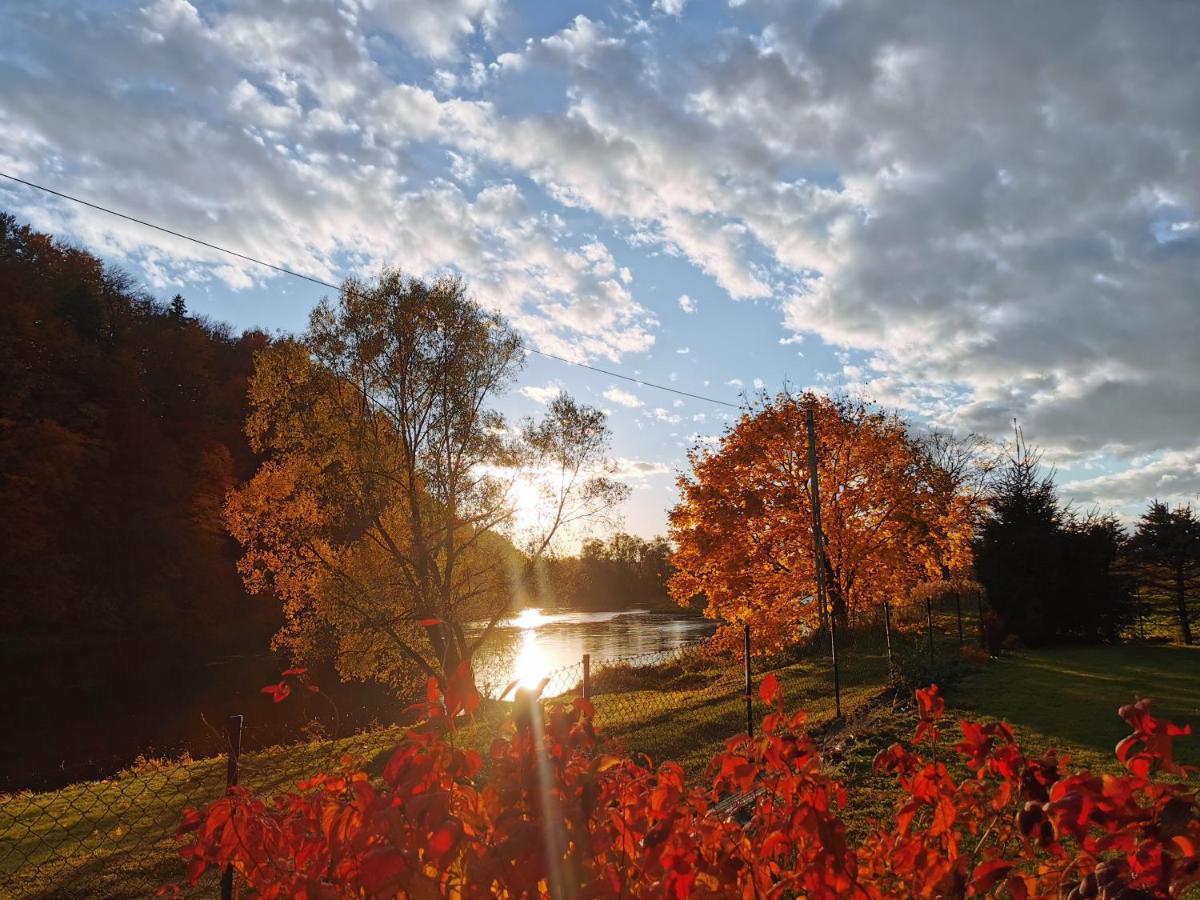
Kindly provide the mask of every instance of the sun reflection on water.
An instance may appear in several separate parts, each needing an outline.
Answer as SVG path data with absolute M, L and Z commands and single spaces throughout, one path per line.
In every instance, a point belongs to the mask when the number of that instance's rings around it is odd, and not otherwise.
M 513 664 L 513 677 L 521 687 L 533 687 L 548 674 L 549 668 L 548 661 L 539 644 L 537 627 L 546 620 L 539 609 L 530 608 L 522 610 L 513 623 L 522 629 L 519 644 Z

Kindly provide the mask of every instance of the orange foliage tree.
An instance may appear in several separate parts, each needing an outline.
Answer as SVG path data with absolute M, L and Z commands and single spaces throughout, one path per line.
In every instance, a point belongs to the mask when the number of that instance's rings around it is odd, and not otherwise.
M 688 456 L 694 472 L 679 479 L 682 499 L 669 515 L 670 535 L 676 547 L 669 590 L 680 604 L 704 596 L 708 616 L 753 627 L 758 648 L 774 649 L 824 624 L 825 611 L 811 600 L 816 591 L 805 409 L 813 408 L 825 551 L 823 563 L 829 611 L 843 625 L 888 603 L 906 600 L 916 584 L 969 568 L 973 511 L 958 479 L 953 479 L 899 418 L 857 400 L 782 393 L 774 398 L 762 397 L 722 436 L 716 449 L 694 449 Z
M 489 405 L 511 385 L 524 359 L 521 339 L 499 315 L 482 311 L 454 278 L 427 283 L 387 270 L 375 284 L 347 282 L 336 303 L 324 301 L 313 311 L 306 334 L 277 342 L 257 355 L 246 428 L 252 447 L 266 458 L 253 478 L 227 498 L 226 523 L 245 551 L 238 567 L 252 593 L 271 589 L 282 601 L 286 624 L 275 640 L 299 661 L 332 652 L 342 676 L 402 686 L 446 677 L 478 652 L 510 609 L 534 566 L 562 530 L 607 513 L 629 490 L 611 476 L 605 415 L 562 394 L 549 403 L 544 418 L 513 429 Z M 539 514 L 527 534 L 517 535 L 513 485 L 537 483 Z M 513 545 L 512 538 L 524 539 L 523 553 Z

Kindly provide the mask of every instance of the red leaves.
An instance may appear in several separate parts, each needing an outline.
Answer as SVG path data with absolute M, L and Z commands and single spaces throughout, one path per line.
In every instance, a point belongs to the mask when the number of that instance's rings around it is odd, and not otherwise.
M 522 713 L 494 739 L 486 766 L 480 754 L 456 747 L 447 736 L 449 723 L 478 704 L 465 663 L 441 690 L 433 679 L 426 690 L 431 721 L 407 734 L 384 767 L 382 780 L 351 769 L 315 775 L 269 805 L 238 788 L 203 812 L 186 811 L 180 832 L 192 882 L 209 868 L 232 864 L 261 896 L 547 896 L 569 883 L 583 897 L 785 896 L 886 898 L 958 896 L 1057 897 L 1077 887 L 1077 896 L 1175 897 L 1200 879 L 1200 825 L 1196 796 L 1186 780 L 1151 781 L 1152 771 L 1190 774 L 1171 760 L 1170 741 L 1187 730 L 1153 719 L 1146 703 L 1122 711 L 1136 732 L 1120 751 L 1129 775 L 1061 774 L 1067 763 L 1054 753 L 1027 759 L 1004 724 L 961 723 L 963 738 L 957 748 L 970 770 L 960 781 L 945 764 L 922 756 L 921 739 L 934 736 L 945 704 L 935 687 L 917 694 L 920 725 L 913 743 L 892 745 L 875 762 L 898 780 L 901 794 L 894 816 L 851 847 L 840 814 L 846 792 L 824 772 L 813 740 L 798 729 L 804 718 L 784 716 L 778 679 L 764 678 L 759 695 L 777 707 L 756 739 L 736 738 L 711 763 L 712 792 L 687 788 L 681 767 L 597 751 L 589 701 L 540 705 L 533 693 L 521 693 Z M 736 790 L 754 800 L 747 823 L 710 810 L 710 802 Z
M 271 695 L 274 703 L 280 703 L 287 699 L 292 693 L 292 688 L 286 679 L 294 678 L 300 686 L 304 687 L 308 692 L 319 693 L 320 689 L 308 679 L 307 669 L 302 667 L 291 667 L 281 672 L 281 680 L 276 684 L 264 686 L 260 691 Z
M 290 685 L 284 681 L 280 681 L 279 683 L 262 687 L 260 692 L 270 694 L 275 703 L 279 703 L 286 699 L 290 695 L 292 690 Z
M 760 685 L 760 694 L 762 701 L 768 705 L 773 705 L 780 689 L 779 680 L 775 674 L 771 673 L 766 676 Z

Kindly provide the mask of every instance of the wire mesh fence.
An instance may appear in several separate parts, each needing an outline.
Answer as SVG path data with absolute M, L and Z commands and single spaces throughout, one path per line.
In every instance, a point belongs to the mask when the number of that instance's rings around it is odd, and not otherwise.
M 144 897 L 185 874 L 175 835 L 184 807 L 202 808 L 222 796 L 227 785 L 227 753 L 199 760 L 143 761 L 109 778 L 81 780 L 53 790 L 28 790 L 0 796 L 0 897 Z M 811 726 L 818 727 L 834 718 L 833 674 L 827 640 L 808 640 L 773 656 L 751 656 L 748 681 L 743 649 L 707 639 L 656 653 L 585 659 L 550 673 L 537 686 L 543 702 L 567 701 L 586 694 L 595 708 L 595 724 L 604 748 L 680 762 L 693 783 L 703 782 L 710 757 L 732 736 L 760 727 L 764 709 L 757 699 L 758 685 L 769 672 L 780 677 L 788 710 L 807 709 Z M 839 670 L 842 715 L 850 716 L 900 677 L 921 680 L 963 657 L 959 647 L 978 644 L 978 612 L 942 602 L 894 615 L 886 630 L 882 621 L 870 621 L 840 635 Z M 291 789 L 304 777 L 352 763 L 377 776 L 405 730 L 396 725 L 346 737 L 283 746 L 272 744 L 272 732 L 249 722 L 243 728 L 238 783 L 265 797 Z M 509 700 L 485 700 L 474 722 L 462 730 L 461 739 L 487 748 L 511 709 Z M 195 896 L 217 896 L 218 876 L 209 873 L 190 893 Z

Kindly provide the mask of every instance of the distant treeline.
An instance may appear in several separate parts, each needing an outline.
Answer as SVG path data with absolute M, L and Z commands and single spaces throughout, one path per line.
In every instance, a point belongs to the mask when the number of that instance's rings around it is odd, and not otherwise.
M 238 548 L 225 531 L 221 509 L 228 489 L 254 472 L 255 460 L 243 435 L 247 382 L 254 352 L 269 342 L 263 333 L 234 335 L 228 327 L 190 316 L 181 296 L 165 306 L 149 297 L 127 276 L 83 250 L 72 248 L 0 214 L 0 527 L 0 630 L 24 635 L 157 634 L 197 643 L 216 636 L 262 647 L 278 623 L 270 604 L 248 602 L 235 569 Z
M 562 556 L 546 560 L 540 569 L 534 603 L 541 606 L 569 608 L 584 611 L 639 609 L 680 611 L 667 594 L 666 583 L 671 573 L 670 562 L 671 546 L 665 537 L 656 537 L 649 540 L 625 533 L 617 533 L 605 541 L 594 539 L 584 541 L 578 556 Z

